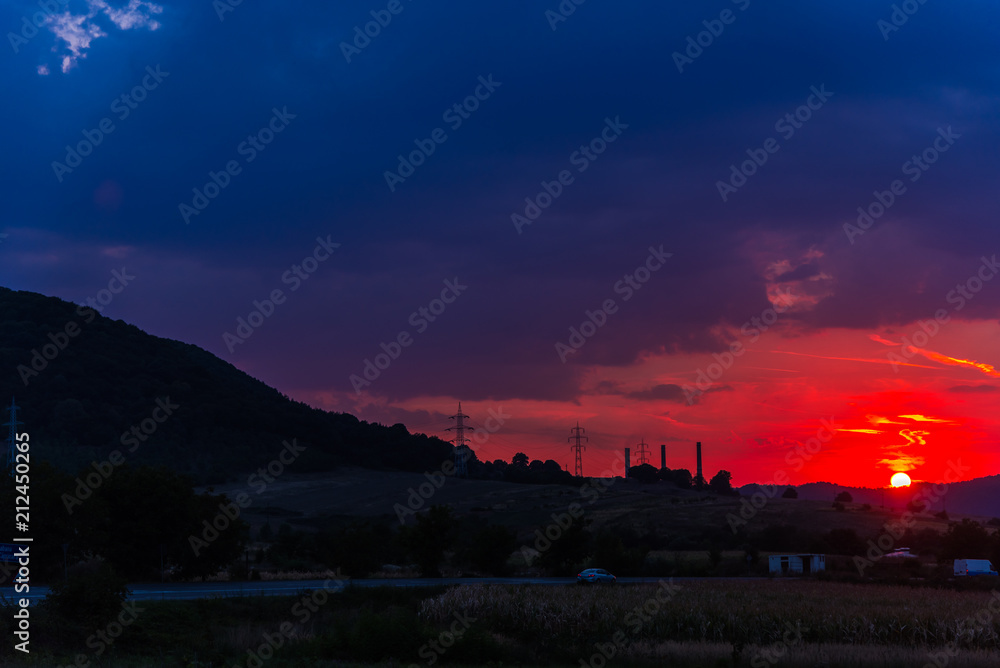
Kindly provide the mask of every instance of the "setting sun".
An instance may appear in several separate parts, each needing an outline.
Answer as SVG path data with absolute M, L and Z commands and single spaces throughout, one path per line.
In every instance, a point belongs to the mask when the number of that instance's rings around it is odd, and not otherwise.
M 911 485 L 911 480 L 909 476 L 905 473 L 900 472 L 893 475 L 891 479 L 891 485 L 894 487 L 905 487 Z

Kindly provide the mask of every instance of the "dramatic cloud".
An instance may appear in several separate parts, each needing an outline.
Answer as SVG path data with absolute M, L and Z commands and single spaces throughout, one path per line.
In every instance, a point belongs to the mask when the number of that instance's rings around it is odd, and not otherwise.
M 0 105 L 0 121 L 10 129 L 0 170 L 4 201 L 2 284 L 79 301 L 92 297 L 124 263 L 138 279 L 105 310 L 154 334 L 198 344 L 298 400 L 443 435 L 458 402 L 481 418 L 501 404 L 515 416 L 482 447 L 484 457 L 509 459 L 515 448 L 565 463 L 567 430 L 577 422 L 589 430 L 588 467 L 606 468 L 621 449 L 639 442 L 674 443 L 672 466 L 692 467 L 693 442 L 703 441 L 707 466 L 731 470 L 737 483 L 767 479 L 832 416 L 842 429 L 791 478 L 883 483 L 913 421 L 893 416 L 925 415 L 948 422 L 920 422 L 927 443 L 905 447 L 914 479 L 935 479 L 950 453 L 959 452 L 981 474 L 998 470 L 1000 423 L 992 406 L 1000 306 L 996 175 L 1000 170 L 1000 71 L 995 65 L 997 2 L 928 3 L 887 41 L 876 25 L 892 8 L 858 0 L 826 5 L 754 2 L 681 73 L 674 58 L 718 11 L 697 3 L 586 3 L 554 31 L 537 3 L 411 3 L 376 31 L 370 2 L 239 3 L 221 16 L 210 1 L 72 0 L 12 57 L 0 75 L 11 104 Z M 0 7 L 0 19 L 15 32 L 37 4 Z M 328 260 L 312 265 L 317 237 L 341 244 Z M 223 336 L 260 317 L 260 325 L 234 346 Z M 276 111 L 293 116 L 279 132 L 269 124 Z M 468 286 L 451 301 L 445 281 Z M 275 289 L 286 299 L 265 317 Z M 154 83 L 148 68 L 170 74 Z M 736 188 L 724 201 L 718 183 Z M 186 222 L 180 205 L 199 210 Z

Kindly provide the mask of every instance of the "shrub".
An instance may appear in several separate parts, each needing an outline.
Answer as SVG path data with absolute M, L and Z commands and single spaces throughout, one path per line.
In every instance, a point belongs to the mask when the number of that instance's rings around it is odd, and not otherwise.
M 75 626 L 90 629 L 102 626 L 119 613 L 129 593 L 125 580 L 117 575 L 109 565 L 103 563 L 81 566 L 69 575 L 68 579 L 52 585 L 43 605 L 59 618 Z

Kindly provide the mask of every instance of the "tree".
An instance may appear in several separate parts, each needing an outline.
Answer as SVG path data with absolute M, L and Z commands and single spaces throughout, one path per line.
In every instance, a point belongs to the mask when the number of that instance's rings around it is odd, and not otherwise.
M 517 548 L 516 535 L 510 529 L 496 525 L 487 524 L 472 534 L 471 539 L 463 552 L 463 557 L 476 569 L 484 573 L 496 576 L 506 576 L 509 570 L 507 561 L 511 554 Z
M 561 532 L 560 536 L 551 542 L 547 549 L 543 549 L 536 563 L 554 576 L 565 576 L 574 575 L 577 569 L 583 562 L 584 556 L 588 554 L 591 541 L 591 535 L 585 528 L 586 520 L 574 520 L 570 526 Z
M 667 481 L 667 482 L 671 481 L 671 477 L 672 473 L 671 469 L 665 467 L 658 470 L 658 475 L 659 479 L 663 481 Z
M 689 470 L 685 469 L 676 469 L 671 472 L 671 480 L 675 486 L 684 489 L 689 489 L 692 485 L 692 476 Z
M 454 540 L 455 522 L 448 507 L 434 504 L 426 513 L 416 515 L 416 526 L 404 528 L 403 541 L 410 551 L 424 577 L 442 577 L 439 569 L 445 551 L 449 549 Z
M 980 523 L 965 517 L 961 522 L 952 523 L 943 539 L 943 547 L 942 558 L 946 561 L 962 558 L 985 558 L 990 554 L 992 546 L 992 536 Z
M 529 458 L 525 453 L 519 452 L 513 456 L 511 461 L 511 465 L 517 467 L 523 468 L 527 468 L 529 463 Z
M 836 495 L 834 501 L 840 503 L 852 503 L 853 499 L 852 495 L 848 491 L 843 491 Z
M 866 547 L 864 541 L 859 537 L 854 529 L 850 528 L 840 528 L 831 530 L 823 537 L 824 549 L 827 553 L 843 555 L 859 555 L 864 553 Z
M 88 525 L 81 533 L 81 539 L 126 578 L 137 579 L 158 576 L 160 557 L 178 564 L 186 575 L 208 575 L 231 563 L 241 555 L 249 527 L 239 516 L 241 508 L 223 495 L 195 494 L 188 478 L 169 470 L 144 467 L 133 470 L 126 465 L 115 470 L 82 509 Z
M 906 507 L 910 512 L 915 513 L 919 513 L 923 512 L 927 510 L 927 504 L 919 500 L 912 500 L 907 503 Z
M 642 483 L 653 483 L 659 480 L 658 472 L 654 467 L 648 464 L 642 464 L 640 465 L 631 467 L 629 471 L 629 477 L 637 480 Z
M 731 473 L 725 470 L 720 470 L 711 480 L 709 484 L 709 489 L 715 493 L 728 495 L 733 493 L 731 482 L 732 477 Z
M 798 499 L 798 493 L 796 489 L 792 486 L 788 486 L 784 491 L 781 498 L 792 499 Z
M 60 580 L 54 583 L 42 604 L 60 618 L 60 627 L 64 633 L 67 625 L 76 627 L 77 631 L 87 632 L 105 625 L 119 613 L 129 594 L 125 579 L 119 576 L 105 562 L 75 568 L 67 580 Z
M 636 576 L 641 575 L 643 563 L 649 550 L 640 546 L 627 548 L 620 537 L 608 531 L 603 531 L 594 539 L 594 551 L 592 563 L 594 567 L 604 568 L 614 574 L 621 576 Z

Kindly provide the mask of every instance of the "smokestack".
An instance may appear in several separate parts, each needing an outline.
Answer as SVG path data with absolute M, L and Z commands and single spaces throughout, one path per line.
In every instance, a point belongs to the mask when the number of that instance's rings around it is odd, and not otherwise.
M 699 482 L 699 484 L 703 484 L 704 480 L 702 472 L 702 449 L 701 442 L 697 442 L 696 447 L 697 467 L 697 473 L 696 478 Z
M 624 448 L 625 458 L 625 478 L 629 478 L 630 462 L 630 448 Z
M 661 460 L 661 469 L 666 469 L 666 448 L 665 444 L 661 444 L 660 448 Z

